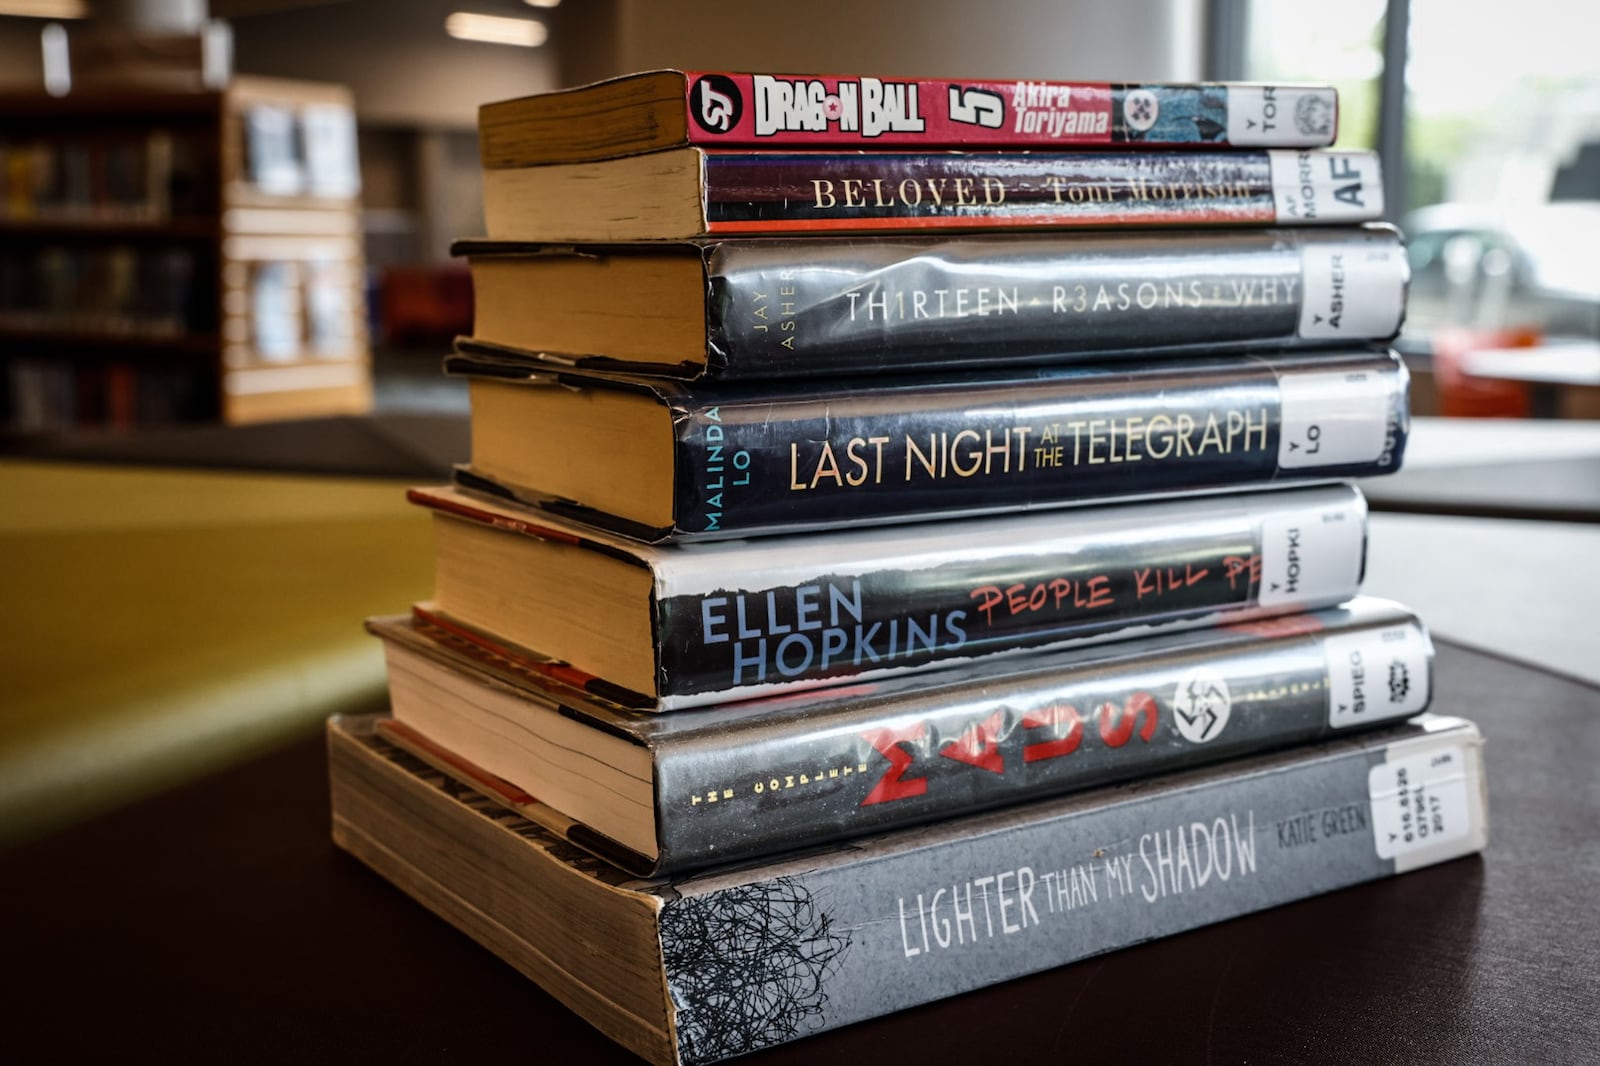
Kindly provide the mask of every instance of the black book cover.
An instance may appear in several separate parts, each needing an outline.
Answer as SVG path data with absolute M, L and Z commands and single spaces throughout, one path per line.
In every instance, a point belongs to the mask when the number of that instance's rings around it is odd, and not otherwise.
M 543 372 L 460 353 L 446 361 L 450 372 L 521 382 L 528 388 L 621 389 L 647 392 L 671 410 L 676 432 L 676 523 L 671 529 L 649 529 L 594 509 L 580 498 L 544 499 L 540 486 L 505 484 L 477 454 L 467 483 L 642 539 L 702 539 L 1008 511 L 1170 493 L 1387 473 L 1399 469 L 1408 430 L 1406 371 L 1392 352 L 1346 351 L 1269 357 L 1229 356 L 895 378 L 715 384 L 633 380 Z

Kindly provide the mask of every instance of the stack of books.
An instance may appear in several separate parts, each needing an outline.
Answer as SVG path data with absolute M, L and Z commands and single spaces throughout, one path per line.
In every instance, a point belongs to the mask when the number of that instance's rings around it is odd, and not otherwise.
M 1427 714 L 1433 653 L 1423 624 L 1401 606 L 1360 596 L 1366 507 L 1346 478 L 1396 470 L 1407 434 L 1405 370 L 1379 343 L 1399 331 L 1407 273 L 1399 233 L 1382 224 L 1376 159 L 1333 150 L 1334 93 L 1323 87 L 964 83 L 658 72 L 482 109 L 488 240 L 464 242 L 476 289 L 475 331 L 446 363 L 471 383 L 473 448 L 453 485 L 410 494 L 436 514 L 437 593 L 408 617 L 372 620 L 388 654 L 393 717 L 331 724 L 335 839 L 619 1041 L 655 1062 L 711 1062 L 1151 938 L 1480 850 L 1486 833 L 1479 737 L 1471 723 Z

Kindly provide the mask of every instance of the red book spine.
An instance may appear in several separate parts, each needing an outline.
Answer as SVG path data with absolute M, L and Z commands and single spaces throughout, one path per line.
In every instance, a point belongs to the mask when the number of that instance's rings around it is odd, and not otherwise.
M 1336 133 L 1337 95 L 1330 86 L 1202 83 L 1189 84 L 902 79 L 697 72 L 686 75 L 689 142 L 696 145 L 795 148 L 914 148 L 943 147 L 1044 149 L 1105 146 L 1198 147 L 1322 147 L 1331 144 Z

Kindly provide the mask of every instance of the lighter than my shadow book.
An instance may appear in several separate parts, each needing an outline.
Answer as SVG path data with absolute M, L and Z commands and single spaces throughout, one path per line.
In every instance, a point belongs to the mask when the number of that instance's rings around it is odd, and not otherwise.
M 1164 936 L 1477 852 L 1487 844 L 1486 793 L 1479 732 L 1470 722 L 1428 715 L 1400 727 L 869 838 L 852 844 L 672 881 L 636 879 L 572 846 L 548 828 L 537 805 L 520 811 L 382 741 L 371 719 L 333 719 L 329 728 L 334 841 L 509 963 L 612 1039 L 660 1066 L 714 1062 Z

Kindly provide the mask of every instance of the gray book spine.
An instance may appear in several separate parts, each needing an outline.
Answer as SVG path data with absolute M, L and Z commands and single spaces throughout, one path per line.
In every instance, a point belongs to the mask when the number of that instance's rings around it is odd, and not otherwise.
M 1487 832 L 1479 734 L 1468 722 L 1434 718 L 1428 726 L 1197 773 L 1173 785 L 1135 786 L 998 814 L 867 841 L 857 849 L 681 882 L 665 898 L 658 921 L 679 1053 L 686 1064 L 715 1061 L 1159 937 L 1482 850 Z
M 1330 629 L 1306 615 L 1250 627 L 1252 638 L 1214 649 L 1175 637 L 1148 639 L 1133 654 L 1099 656 L 1087 668 L 1036 668 L 910 698 L 883 698 L 871 714 L 863 705 L 821 702 L 801 714 L 770 714 L 663 732 L 657 742 L 656 792 L 661 869 L 686 869 L 753 858 L 1308 741 L 1348 728 L 1391 722 L 1426 710 L 1430 694 L 1432 645 L 1421 623 L 1399 611 L 1373 612 L 1354 626 L 1332 611 Z
M 1402 320 L 1408 269 L 1399 234 L 1390 226 L 1321 231 L 1306 229 L 1233 230 L 1188 234 L 1071 234 L 1002 241 L 968 238 L 923 241 L 765 240 L 719 242 L 707 254 L 710 374 L 730 379 L 1050 361 L 1092 356 L 1350 343 L 1393 337 Z

